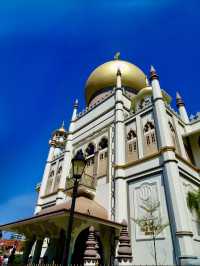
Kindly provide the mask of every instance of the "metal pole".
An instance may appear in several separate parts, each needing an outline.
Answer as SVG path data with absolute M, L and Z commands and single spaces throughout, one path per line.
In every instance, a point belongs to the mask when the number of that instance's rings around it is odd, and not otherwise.
M 155 240 L 156 241 L 155 235 L 153 230 L 153 236 L 154 250 L 155 264 L 157 266 L 157 257 L 156 246 Z
M 71 239 L 71 235 L 73 223 L 74 213 L 76 200 L 78 187 L 79 181 L 78 179 L 75 179 L 73 188 L 72 201 L 70 211 L 69 220 L 67 229 L 65 242 L 63 256 L 62 262 L 62 266 L 66 266 L 68 265 L 69 253 Z

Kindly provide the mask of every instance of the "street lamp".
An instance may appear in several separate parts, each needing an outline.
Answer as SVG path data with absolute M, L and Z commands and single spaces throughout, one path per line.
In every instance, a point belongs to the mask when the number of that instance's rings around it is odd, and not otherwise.
M 74 184 L 73 189 L 71 205 L 69 219 L 66 235 L 63 257 L 62 262 L 62 266 L 66 266 L 68 262 L 69 252 L 70 245 L 71 239 L 71 234 L 72 230 L 74 213 L 76 200 L 78 188 L 79 181 L 81 178 L 84 171 L 86 165 L 86 161 L 83 155 L 82 151 L 79 151 L 72 160 L 72 167 Z

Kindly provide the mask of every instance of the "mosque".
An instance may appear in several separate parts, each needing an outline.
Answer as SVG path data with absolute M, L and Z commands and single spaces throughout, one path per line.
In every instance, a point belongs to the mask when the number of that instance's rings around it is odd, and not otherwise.
M 78 100 L 75 100 L 70 123 L 67 130 L 64 125 L 52 133 L 49 143 L 49 151 L 41 183 L 37 185 L 38 198 L 33 217 L 28 218 L 0 226 L 0 230 L 11 231 L 26 235 L 26 246 L 24 252 L 24 265 L 30 260 L 36 264 L 44 257 L 48 263 L 61 263 L 66 233 L 66 227 L 69 217 L 73 184 L 71 162 L 76 153 L 82 151 L 87 161 L 84 173 L 79 183 L 70 248 L 70 258 L 69 263 L 79 265 L 155 265 L 155 249 L 156 251 L 156 262 L 161 265 L 198 265 L 200 254 L 200 225 L 195 213 L 191 213 L 187 206 L 187 192 L 197 190 L 200 185 L 200 114 L 189 118 L 182 98 L 178 92 L 176 96 L 177 113 L 170 105 L 171 97 L 160 85 L 159 77 L 155 69 L 151 66 L 149 78 L 142 70 L 132 63 L 121 60 L 118 55 L 114 60 L 105 63 L 97 67 L 90 75 L 86 82 L 85 89 L 86 108 L 79 113 Z

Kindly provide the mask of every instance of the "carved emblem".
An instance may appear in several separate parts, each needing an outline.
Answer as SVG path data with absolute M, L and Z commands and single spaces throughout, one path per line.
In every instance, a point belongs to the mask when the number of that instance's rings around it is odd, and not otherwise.
M 151 195 L 152 191 L 151 192 L 151 187 L 149 185 L 145 184 L 140 188 L 139 193 L 139 197 L 140 199 L 145 201 L 149 199 Z

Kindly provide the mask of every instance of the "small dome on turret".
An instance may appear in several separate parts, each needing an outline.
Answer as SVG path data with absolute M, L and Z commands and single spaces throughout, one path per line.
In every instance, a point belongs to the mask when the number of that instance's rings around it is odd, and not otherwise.
M 52 134 L 52 138 L 50 139 L 49 144 L 57 147 L 63 147 L 65 144 L 67 137 L 68 133 L 65 129 L 64 126 L 64 120 L 60 128 L 56 129 Z

